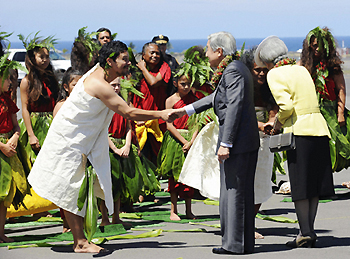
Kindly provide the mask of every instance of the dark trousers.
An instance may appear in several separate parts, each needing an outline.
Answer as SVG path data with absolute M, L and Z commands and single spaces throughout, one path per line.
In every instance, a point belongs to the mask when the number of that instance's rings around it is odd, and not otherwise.
M 238 253 L 253 253 L 255 241 L 254 216 L 254 179 L 258 153 L 258 150 L 239 154 L 230 154 L 229 158 L 225 160 L 223 164 L 220 164 L 220 181 L 221 185 L 220 194 L 220 218 L 222 238 L 222 246 L 225 250 Z

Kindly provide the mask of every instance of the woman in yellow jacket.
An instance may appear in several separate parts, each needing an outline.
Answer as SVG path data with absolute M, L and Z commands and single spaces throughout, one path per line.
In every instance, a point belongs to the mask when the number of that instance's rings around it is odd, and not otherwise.
M 319 200 L 319 196 L 326 196 L 334 194 L 334 190 L 330 155 L 329 142 L 330 134 L 325 120 L 320 112 L 314 84 L 312 79 L 307 69 L 301 66 L 295 65 L 295 60 L 287 58 L 288 49 L 282 40 L 275 36 L 270 36 L 260 43 L 255 54 L 255 61 L 258 66 L 268 68 L 267 80 L 271 91 L 279 107 L 278 121 L 277 124 L 284 129 L 284 133 L 293 132 L 295 136 L 296 149 L 287 151 L 288 168 L 292 194 L 292 199 L 294 203 L 297 216 L 299 221 L 300 231 L 298 235 L 293 241 L 287 242 L 286 246 L 293 247 L 314 247 L 317 237 L 314 228 L 314 224 Z

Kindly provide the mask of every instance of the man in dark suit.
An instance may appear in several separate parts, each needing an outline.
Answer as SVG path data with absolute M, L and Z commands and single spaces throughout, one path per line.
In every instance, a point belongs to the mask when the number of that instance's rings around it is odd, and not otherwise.
M 214 93 L 178 111 L 178 115 L 198 113 L 213 107 L 219 122 L 219 132 L 217 153 L 220 164 L 220 218 L 222 237 L 222 247 L 213 249 L 213 253 L 220 254 L 232 254 L 253 253 L 255 240 L 254 233 L 254 180 L 259 144 L 259 137 L 253 97 L 253 80 L 249 70 L 241 61 L 233 60 L 224 70 Z M 209 35 L 206 54 L 212 67 L 218 67 L 221 61 L 227 64 L 225 57 L 232 55 L 234 60 L 236 49 L 235 37 L 225 31 Z

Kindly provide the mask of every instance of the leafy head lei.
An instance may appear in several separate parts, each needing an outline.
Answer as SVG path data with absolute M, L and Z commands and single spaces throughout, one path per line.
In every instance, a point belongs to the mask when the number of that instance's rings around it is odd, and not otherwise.
M 89 61 L 90 63 L 93 57 L 93 53 L 96 51 L 99 51 L 101 47 L 98 43 L 94 38 L 95 36 L 99 34 L 99 32 L 92 32 L 90 33 L 86 32 L 86 30 L 87 26 L 85 27 L 83 27 L 78 30 L 78 36 L 75 40 L 75 42 L 81 42 L 88 51 L 89 53 Z
M 207 81 L 209 80 L 210 74 L 212 70 L 209 65 L 207 57 L 201 57 L 201 56 L 198 50 L 195 50 L 196 46 L 193 46 L 186 51 L 184 55 L 184 61 L 185 62 L 181 63 L 174 76 L 178 78 L 184 75 L 187 77 L 192 77 L 191 86 L 196 82 L 199 82 L 201 86 L 202 85 Z
M 0 32 L 0 45 L 1 43 L 0 50 L 1 53 L 0 54 L 1 55 L 4 53 L 2 52 L 1 51 L 3 47 L 2 45 L 2 41 L 6 40 L 8 43 L 9 41 L 10 40 L 6 39 L 14 33 Z
M 327 54 L 328 57 L 329 53 L 329 44 L 328 39 L 330 39 L 335 50 L 336 48 L 336 44 L 333 36 L 329 30 L 327 29 L 321 29 L 320 27 L 316 27 L 308 33 L 307 38 L 309 48 L 312 43 L 311 42 L 311 38 L 314 37 L 317 39 L 318 47 L 319 47 L 319 51 L 322 52 L 325 50 Z
M 34 50 L 32 49 L 39 48 L 45 48 L 48 50 L 52 49 L 55 50 L 55 49 L 54 45 L 57 44 L 57 39 L 55 39 L 52 35 L 45 38 L 44 39 L 40 36 L 38 36 L 38 35 L 40 31 L 38 31 L 34 36 L 33 38 L 29 39 L 31 37 L 32 33 L 27 36 L 26 38 L 21 34 L 18 35 L 19 38 L 22 42 L 27 51 Z
M 319 28 L 321 27 L 316 27 L 308 33 L 307 38 L 308 45 L 310 48 L 312 36 L 313 37 L 317 38 L 317 43 L 319 48 L 319 52 L 323 52 L 325 50 L 327 55 L 325 56 L 328 57 L 330 50 L 329 42 L 328 40 L 329 38 L 335 50 L 336 48 L 336 44 L 333 36 L 330 31 L 326 28 L 324 29 Z M 317 66 L 316 64 L 316 70 L 312 75 L 315 84 L 316 90 L 318 93 L 319 97 L 326 98 L 330 95 L 329 94 L 325 89 L 326 81 L 325 79 L 329 76 L 329 72 L 325 63 L 321 61 Z
M 7 49 L 7 53 L 0 57 L 0 77 L 2 77 L 2 85 L 7 78 L 8 78 L 10 73 L 10 69 L 19 69 L 27 73 L 28 73 L 27 69 L 18 62 L 9 60 L 8 58 L 10 54 L 9 50 L 11 45 L 9 42 Z M 6 40 L 7 42 L 8 40 L 7 38 L 13 33 L 0 32 L 0 41 Z

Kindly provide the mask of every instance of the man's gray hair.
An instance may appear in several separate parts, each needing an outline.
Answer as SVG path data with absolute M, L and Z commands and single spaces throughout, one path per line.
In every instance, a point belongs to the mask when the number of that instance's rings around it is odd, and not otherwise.
M 236 50 L 236 41 L 234 37 L 230 33 L 222 31 L 222 32 L 213 33 L 208 36 L 208 39 L 210 43 L 210 47 L 211 47 L 213 51 L 215 51 L 219 48 L 223 49 L 223 56 L 235 54 Z
M 281 40 L 276 36 L 269 36 L 260 43 L 255 53 L 255 62 L 258 66 L 262 67 L 266 67 L 264 63 L 271 63 L 275 64 L 279 61 L 287 57 L 288 49 L 284 42 Z

